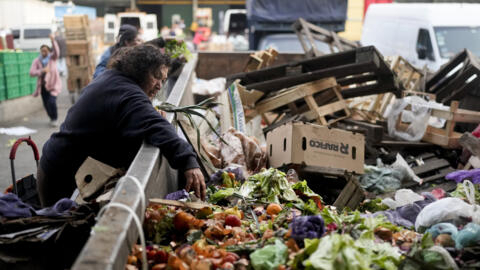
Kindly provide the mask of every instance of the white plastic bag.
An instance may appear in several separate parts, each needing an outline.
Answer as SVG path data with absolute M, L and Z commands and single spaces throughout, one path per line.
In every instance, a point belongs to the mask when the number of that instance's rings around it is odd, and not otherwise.
M 465 192 L 467 199 L 473 207 L 472 212 L 472 221 L 473 223 L 480 224 L 480 207 L 475 201 L 475 188 L 476 188 L 472 182 L 466 179 L 463 183 Z
M 474 213 L 474 206 L 471 205 L 458 198 L 448 197 L 450 198 L 445 198 L 432 203 L 423 208 L 417 217 L 415 224 L 416 231 L 418 231 L 421 227 L 428 228 L 436 224 L 443 222 L 449 222 L 454 223 L 459 220 L 463 218 L 471 218 Z
M 414 192 L 410 189 L 400 189 L 395 192 L 394 200 L 390 198 L 385 198 L 387 199 L 382 200 L 382 203 L 388 206 L 392 209 L 395 209 L 402 206 L 414 203 L 414 202 L 424 200 L 424 197 Z
M 388 118 L 388 131 L 390 136 L 398 138 L 403 140 L 410 141 L 418 141 L 424 136 L 428 123 L 430 115 L 430 109 L 426 107 L 420 105 L 424 100 L 418 97 L 407 97 L 402 99 L 397 99 L 393 104 L 389 113 Z M 405 132 L 396 130 L 396 126 L 397 122 L 399 116 L 410 103 L 411 105 L 411 112 L 407 112 L 407 111 L 402 114 L 402 119 L 411 123 Z M 412 104 L 412 99 L 418 102 Z
M 396 156 L 396 160 L 392 165 L 391 163 L 391 167 L 396 169 L 398 168 L 402 168 L 406 170 L 411 178 L 413 180 L 419 183 L 421 183 L 421 180 L 414 172 L 410 167 L 403 157 L 402 157 L 398 152 Z

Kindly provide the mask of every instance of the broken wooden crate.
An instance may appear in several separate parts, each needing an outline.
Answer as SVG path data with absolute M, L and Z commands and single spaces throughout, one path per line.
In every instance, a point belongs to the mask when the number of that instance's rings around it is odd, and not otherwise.
M 278 52 L 274 49 L 271 48 L 266 50 L 255 52 L 251 54 L 250 53 L 249 59 L 244 69 L 245 72 L 247 72 L 261 69 L 272 65 L 278 55 Z
M 335 77 L 337 82 L 342 88 L 341 94 L 344 98 L 348 98 L 389 92 L 393 92 L 399 97 L 400 92 L 394 81 L 394 76 L 390 69 L 384 61 L 382 56 L 373 46 L 369 46 L 347 51 L 289 63 L 289 64 L 274 66 L 255 71 L 236 74 L 232 75 L 227 78 L 227 86 L 237 79 L 240 79 L 240 83 L 248 89 L 253 89 L 264 92 L 266 94 L 297 85 L 329 77 Z
M 358 43 L 346 39 L 339 36 L 334 32 L 310 23 L 300 17 L 293 25 L 294 30 L 297 35 L 300 42 L 304 50 L 307 57 L 315 57 L 325 55 L 317 48 L 316 41 L 324 42 L 329 45 L 330 49 L 330 53 L 339 52 L 354 49 L 359 47 Z
M 425 91 L 429 93 L 434 93 L 437 97 L 437 102 L 443 103 L 448 105 L 451 101 L 463 99 L 467 94 L 477 89 L 480 83 L 480 64 L 477 59 L 469 50 L 465 49 L 453 58 L 438 71 L 434 75 L 431 79 L 426 82 Z
M 423 141 L 438 145 L 447 148 L 460 148 L 459 139 L 462 134 L 454 131 L 456 123 L 480 123 L 480 112 L 473 111 L 462 109 L 458 109 L 458 101 L 451 101 L 450 110 L 431 109 L 431 116 L 445 119 L 446 121 L 444 128 L 437 128 L 430 126 L 427 127 L 425 134 L 422 139 Z M 397 125 L 397 129 L 402 131 L 407 130 L 408 124 L 401 122 L 401 117 L 400 115 Z M 410 105 L 405 108 L 409 109 Z
M 293 87 L 288 88 L 278 92 L 273 96 L 256 103 L 255 108 L 256 112 L 260 115 L 288 105 L 291 115 L 300 114 L 304 114 L 308 120 L 316 120 L 320 124 L 325 125 L 329 124 L 324 116 L 340 111 L 344 111 L 345 116 L 335 120 L 339 120 L 349 116 L 350 112 L 340 92 L 340 88 L 335 79 L 332 77 L 298 85 Z M 316 95 L 329 90 L 338 100 L 334 102 L 320 107 L 314 97 Z M 308 107 L 307 111 L 304 110 L 300 111 L 295 102 L 299 100 L 304 100 Z
M 356 209 L 361 202 L 365 199 L 366 192 L 361 186 L 355 174 L 349 173 L 341 169 L 328 168 L 316 166 L 293 165 L 289 165 L 281 168 L 286 171 L 293 169 L 297 172 L 300 179 L 309 179 L 308 184 L 314 191 L 320 195 L 325 203 L 337 207 L 340 211 L 347 207 L 350 209 Z
M 422 72 L 410 64 L 410 63 L 400 56 L 396 56 L 391 58 L 387 57 L 385 62 L 389 63 L 391 70 L 394 72 L 396 81 L 401 89 L 406 89 L 406 91 L 415 91 L 420 89 L 423 78 L 424 77 Z M 384 116 L 386 109 L 391 102 L 394 101 L 394 95 L 391 93 L 381 93 L 371 98 L 371 99 L 359 104 L 355 104 L 355 100 L 351 102 L 354 104 L 349 106 L 354 110 L 354 113 L 358 115 L 366 121 L 373 123 L 379 120 L 384 120 Z M 401 92 L 405 94 L 405 91 Z

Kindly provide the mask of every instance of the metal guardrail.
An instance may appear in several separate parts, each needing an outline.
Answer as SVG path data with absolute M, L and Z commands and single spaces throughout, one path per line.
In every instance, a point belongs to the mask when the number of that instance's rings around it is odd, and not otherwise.
M 127 211 L 117 208 L 109 208 L 104 213 L 95 226 L 90 237 L 73 265 L 72 270 L 104 270 L 115 269 L 124 270 L 126 262 L 132 246 L 136 243 L 138 232 L 132 216 Z M 145 193 L 146 200 L 152 197 L 164 197 L 167 193 L 178 190 L 177 171 L 171 168 L 166 160 L 161 154 L 159 148 L 144 143 L 141 147 L 125 176 L 118 183 L 113 194 L 111 202 L 121 203 L 126 205 L 135 211 L 142 221 L 144 216 L 141 207 L 141 193 Z M 193 97 L 191 90 L 193 76 L 197 63 L 198 55 L 195 54 L 192 60 L 186 63 L 169 96 L 167 102 L 177 106 L 180 105 L 193 104 Z M 137 178 L 143 190 L 139 191 L 137 186 L 130 178 Z M 174 115 L 169 113 L 166 119 L 172 122 Z

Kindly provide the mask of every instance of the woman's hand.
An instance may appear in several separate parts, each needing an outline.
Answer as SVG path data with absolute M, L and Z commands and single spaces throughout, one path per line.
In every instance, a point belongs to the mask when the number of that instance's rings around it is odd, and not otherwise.
M 52 42 L 55 40 L 55 35 L 52 33 L 50 33 L 49 37 Z
M 48 67 L 46 67 L 42 69 L 42 73 L 44 73 L 45 74 L 49 72 L 49 71 Z
M 201 200 L 205 200 L 206 194 L 206 187 L 203 175 L 200 169 L 198 168 L 194 168 L 188 170 L 184 172 L 186 179 L 186 186 L 185 188 L 188 193 L 192 187 L 193 188 L 197 197 L 201 198 Z

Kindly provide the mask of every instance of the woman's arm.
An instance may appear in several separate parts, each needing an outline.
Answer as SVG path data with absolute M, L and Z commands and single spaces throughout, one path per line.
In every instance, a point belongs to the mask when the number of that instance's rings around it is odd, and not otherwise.
M 39 60 L 36 58 L 32 63 L 30 70 L 30 76 L 33 77 L 38 77 L 42 75 L 43 68 L 39 65 L 37 64 Z
M 58 43 L 57 43 L 53 34 L 50 34 L 50 39 L 52 43 L 52 52 L 51 59 L 58 59 L 58 57 L 60 53 Z

